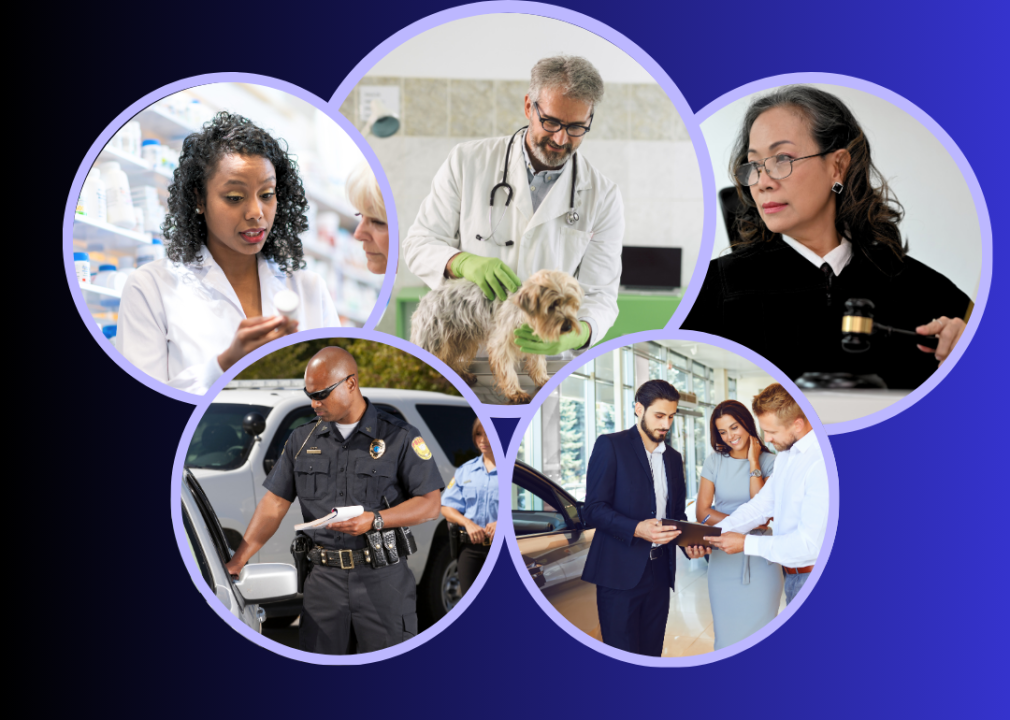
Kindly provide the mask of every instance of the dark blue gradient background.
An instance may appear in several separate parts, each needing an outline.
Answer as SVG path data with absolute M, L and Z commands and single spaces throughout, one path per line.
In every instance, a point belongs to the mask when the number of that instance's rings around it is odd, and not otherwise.
M 631 38 L 664 67 L 695 110 L 744 83 L 787 72 L 820 71 L 850 75 L 879 84 L 914 102 L 945 128 L 970 161 L 987 199 L 995 239 L 993 291 L 972 346 L 938 389 L 910 410 L 873 428 L 834 438 L 841 488 L 840 524 L 830 563 L 810 598 L 781 630 L 755 647 L 721 663 L 690 669 L 646 669 L 609 659 L 572 640 L 537 609 L 505 553 L 476 601 L 448 630 L 408 655 L 364 667 L 316 667 L 281 658 L 243 639 L 221 622 L 193 589 L 175 543 L 168 510 L 170 474 L 177 442 L 191 410 L 132 381 L 97 348 L 73 308 L 61 271 L 49 273 L 55 331 L 62 348 L 74 348 L 73 376 L 89 380 L 85 420 L 63 430 L 83 449 L 87 469 L 42 516 L 71 507 L 79 520 L 57 533 L 68 554 L 17 553 L 42 568 L 30 618 L 57 636 L 35 645 L 48 659 L 34 669 L 54 690 L 34 699 L 68 701 L 76 708 L 135 714 L 234 717 L 561 717 L 703 714 L 712 716 L 961 717 L 995 707 L 997 674 L 1007 680 L 1007 548 L 1005 522 L 1010 476 L 1006 374 L 999 370 L 1007 344 L 1006 220 L 1007 16 L 995 3 L 783 2 L 674 2 L 655 4 L 591 1 L 560 4 L 593 17 Z M 61 128 L 44 139 L 58 145 L 58 159 L 44 168 L 50 193 L 41 247 L 51 268 L 62 267 L 56 241 L 68 190 L 81 157 L 113 117 L 140 96 L 172 81 L 209 72 L 241 71 L 279 77 L 328 99 L 341 80 L 375 45 L 405 26 L 452 4 L 423 0 L 409 3 L 131 5 L 118 11 L 105 6 L 75 15 L 72 32 L 54 31 L 45 47 L 73 62 L 47 108 Z M 504 420 L 495 425 L 506 446 L 516 421 Z M 37 421 L 27 434 L 60 435 Z M 130 526 L 123 519 L 139 513 L 148 520 Z

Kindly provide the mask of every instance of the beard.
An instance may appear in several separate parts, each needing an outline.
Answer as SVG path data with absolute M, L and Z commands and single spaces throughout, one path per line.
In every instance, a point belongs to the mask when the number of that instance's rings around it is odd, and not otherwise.
M 785 443 L 781 444 L 773 441 L 772 444 L 778 452 L 784 452 L 790 450 L 796 442 L 800 439 L 794 435 L 796 434 L 790 434 L 789 439 Z
M 660 443 L 664 442 L 669 433 L 669 429 L 663 430 L 665 429 L 650 426 L 647 421 L 643 419 L 641 426 L 643 431 L 653 442 Z
M 552 169 L 556 169 L 562 167 L 572 155 L 572 143 L 568 143 L 560 147 L 564 148 L 564 152 L 559 154 L 550 152 L 545 149 L 548 143 L 552 142 L 549 136 L 545 136 L 539 141 L 530 135 L 531 144 L 528 144 L 530 150 L 533 155 L 539 162 Z

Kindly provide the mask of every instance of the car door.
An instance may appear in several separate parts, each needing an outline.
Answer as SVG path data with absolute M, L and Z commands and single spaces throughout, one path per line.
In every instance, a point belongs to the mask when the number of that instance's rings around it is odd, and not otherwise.
M 595 530 L 585 528 L 579 513 L 579 504 L 561 488 L 525 464 L 517 462 L 513 476 L 512 499 L 513 523 L 519 549 L 529 570 L 546 598 L 569 622 L 596 639 L 601 639 L 596 602 L 595 585 L 582 581 L 581 576 Z

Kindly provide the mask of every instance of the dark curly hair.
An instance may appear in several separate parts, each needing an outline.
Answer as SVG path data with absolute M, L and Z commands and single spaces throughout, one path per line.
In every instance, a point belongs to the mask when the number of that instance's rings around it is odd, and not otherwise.
M 907 243 L 903 245 L 898 225 L 904 214 L 903 208 L 891 192 L 886 182 L 872 162 L 869 143 L 861 127 L 847 106 L 836 96 L 813 87 L 796 85 L 781 87 L 752 101 L 746 113 L 742 127 L 734 145 L 729 168 L 742 203 L 742 212 L 737 214 L 736 223 L 741 240 L 734 249 L 740 249 L 773 240 L 778 234 L 770 232 L 762 220 L 749 190 L 735 180 L 735 170 L 746 162 L 751 128 L 760 114 L 777 107 L 791 108 L 800 112 L 808 121 L 813 139 L 823 154 L 846 148 L 851 158 L 842 193 L 836 196 L 836 228 L 840 236 L 848 236 L 855 247 L 866 254 L 868 246 L 878 244 L 891 250 L 898 259 L 903 259 L 908 250 Z
M 207 231 L 205 216 L 196 212 L 198 200 L 206 202 L 206 180 L 214 171 L 219 160 L 229 154 L 264 157 L 271 162 L 275 170 L 277 209 L 272 227 L 261 252 L 287 274 L 304 267 L 303 250 L 298 235 L 308 229 L 306 210 L 308 205 L 296 162 L 287 152 L 287 144 L 274 138 L 245 117 L 222 111 L 204 125 L 201 131 L 190 135 L 184 140 L 179 163 L 169 188 L 168 213 L 162 226 L 167 257 L 173 261 L 185 263 L 202 262 L 202 248 L 206 245 Z

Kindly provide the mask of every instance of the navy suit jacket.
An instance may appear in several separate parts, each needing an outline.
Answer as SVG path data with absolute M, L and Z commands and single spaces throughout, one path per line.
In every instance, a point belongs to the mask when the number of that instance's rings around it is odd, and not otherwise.
M 657 514 L 654 482 L 645 447 L 637 426 L 627 430 L 598 437 L 589 461 L 587 476 L 587 493 L 581 516 L 587 525 L 596 529 L 582 575 L 584 581 L 621 591 L 635 587 L 643 576 L 650 552 L 651 542 L 633 536 L 638 523 L 646 519 L 656 517 L 685 520 L 686 487 L 681 454 L 669 447 L 663 452 L 668 488 L 668 506 Z M 664 557 L 670 564 L 670 585 L 674 586 L 676 563 L 675 545 L 671 542 Z

